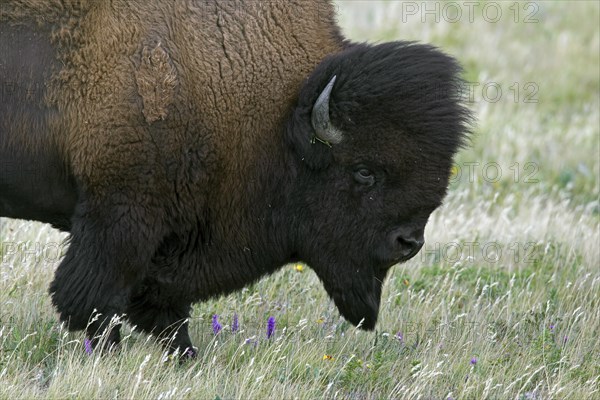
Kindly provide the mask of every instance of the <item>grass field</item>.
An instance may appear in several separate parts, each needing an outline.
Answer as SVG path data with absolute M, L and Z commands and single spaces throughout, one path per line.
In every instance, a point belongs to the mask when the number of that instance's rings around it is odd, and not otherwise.
M 461 59 L 471 90 L 467 95 L 478 120 L 471 146 L 457 157 L 453 180 L 445 205 L 434 213 L 426 231 L 427 246 L 411 261 L 394 267 L 385 287 L 377 332 L 360 332 L 343 320 L 308 266 L 287 265 L 278 273 L 236 294 L 195 305 L 191 323 L 192 340 L 199 349 L 199 359 L 182 365 L 165 359 L 160 346 L 126 326 L 122 349 L 116 354 L 104 357 L 84 352 L 83 334 L 68 334 L 58 323 L 47 290 L 66 236 L 42 224 L 0 219 L 0 399 L 29 398 L 179 398 L 222 399 L 238 398 L 443 399 L 600 399 L 600 121 L 599 2 L 577 1 L 475 3 L 471 11 L 462 1 L 452 7 L 434 2 L 338 1 L 340 23 L 348 37 L 360 41 L 416 40 L 435 44 Z M 271 315 L 277 320 L 274 336 L 266 339 L 266 323 Z M 215 336 L 210 322 L 215 313 L 224 328 Z M 234 313 L 239 317 L 239 331 L 230 330 Z M 495 4 L 501 6 L 502 16 L 497 20 Z M 424 14 L 424 6 L 435 13 Z

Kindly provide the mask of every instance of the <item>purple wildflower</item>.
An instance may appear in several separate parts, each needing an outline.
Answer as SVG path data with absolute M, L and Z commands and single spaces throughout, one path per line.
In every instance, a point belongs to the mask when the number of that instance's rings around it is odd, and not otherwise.
M 221 330 L 222 328 L 222 326 L 218 321 L 218 315 L 216 314 L 214 314 L 212 318 L 212 326 L 213 332 L 216 336 Z
M 196 352 L 195 350 L 191 348 L 187 348 L 185 352 L 185 354 L 188 358 L 192 358 L 196 357 Z
M 403 343 L 403 336 L 402 331 L 401 333 L 400 331 L 395 334 L 395 338 L 402 343 Z
M 555 326 L 554 323 L 552 323 L 549 325 L 549 329 L 552 331 L 554 331 Z
M 472 357 L 470 361 L 470 364 L 474 366 L 475 365 L 476 365 L 478 361 L 476 357 Z
M 84 346 L 85 352 L 89 355 L 90 355 L 94 352 L 93 351 L 91 340 L 90 341 L 87 337 L 84 341 Z
M 233 321 L 232 323 L 231 330 L 234 334 L 235 333 L 239 330 L 239 326 L 238 315 L 235 313 L 234 312 Z
M 268 318 L 266 335 L 268 339 L 272 337 L 275 331 L 275 326 L 276 324 L 275 317 L 272 316 Z

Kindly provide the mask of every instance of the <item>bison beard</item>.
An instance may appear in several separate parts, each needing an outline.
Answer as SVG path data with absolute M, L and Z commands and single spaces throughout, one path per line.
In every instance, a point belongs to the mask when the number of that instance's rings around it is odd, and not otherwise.
M 382 287 L 384 281 L 385 273 L 378 276 L 369 275 L 353 280 L 353 285 L 349 288 L 342 289 L 336 286 L 332 286 L 327 282 L 336 282 L 329 279 L 323 280 L 325 289 L 331 297 L 342 316 L 353 324 L 359 326 L 363 329 L 368 330 L 374 330 L 377 320 L 381 297 Z
M 423 244 L 423 231 L 429 215 L 441 204 L 447 187 L 452 158 L 464 141 L 470 117 L 458 94 L 460 66 L 453 59 L 431 46 L 402 42 L 374 45 L 350 43 L 340 36 L 330 2 L 315 3 L 202 2 L 203 6 L 180 10 L 184 2 L 99 2 L 65 4 L 55 0 L 20 0 L 21 10 L 8 3 L 0 21 L 0 48 L 9 48 L 7 61 L 0 59 L 0 84 L 19 79 L 22 87 L 43 87 L 46 92 L 31 96 L 17 90 L 0 107 L 0 158 L 31 165 L 34 175 L 0 174 L 0 216 L 35 219 L 70 232 L 70 246 L 50 286 L 51 300 L 70 330 L 86 329 L 94 344 L 109 327 L 107 347 L 119 342 L 119 326 L 110 326 L 112 316 L 125 314 L 130 323 L 165 340 L 169 350 L 194 350 L 187 331 L 191 303 L 237 291 L 293 260 L 304 261 L 314 269 L 343 317 L 364 329 L 373 329 L 377 320 L 383 283 L 390 266 L 414 256 Z M 275 41 L 263 30 L 270 26 L 284 27 Z M 107 47 L 104 25 L 118 33 Z M 43 2 L 46 18 L 37 22 L 38 2 Z M 17 57 L 21 51 L 33 58 L 25 63 Z M 47 182 L 37 190 L 32 182 Z M 55 196 L 44 198 L 49 187 Z

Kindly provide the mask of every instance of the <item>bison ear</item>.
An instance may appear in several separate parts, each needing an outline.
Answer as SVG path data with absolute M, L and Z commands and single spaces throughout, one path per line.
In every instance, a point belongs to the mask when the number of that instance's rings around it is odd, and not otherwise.
M 308 83 L 301 91 L 298 104 L 293 113 L 288 130 L 289 137 L 301 159 L 314 169 L 324 169 L 330 164 L 332 158 L 331 147 L 342 142 L 343 138 L 342 131 L 336 128 L 331 121 L 329 112 L 331 99 L 331 93 L 337 77 L 333 76 L 322 90 L 315 101 L 307 101 L 307 97 L 313 100 L 315 91 L 306 86 L 313 86 Z

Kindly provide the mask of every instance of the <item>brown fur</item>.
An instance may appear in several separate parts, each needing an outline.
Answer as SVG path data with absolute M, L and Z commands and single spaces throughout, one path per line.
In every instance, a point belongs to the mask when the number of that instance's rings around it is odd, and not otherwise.
M 182 144 L 210 138 L 211 143 L 198 143 L 198 146 L 210 146 L 219 160 L 230 160 L 237 165 L 220 169 L 225 174 L 235 171 L 251 171 L 253 155 L 266 151 L 299 89 L 301 82 L 324 56 L 341 48 L 339 33 L 332 29 L 333 9 L 326 1 L 269 2 L 268 7 L 256 1 L 132 1 L 128 0 L 106 1 L 19 0 L 3 8 L 3 18 L 20 24 L 32 20 L 39 24 L 53 25 L 51 36 L 63 68 L 56 73 L 47 95 L 48 104 L 58 107 L 64 117 L 52 126 L 53 143 L 67 156 L 75 174 L 100 193 L 108 182 L 137 179 L 127 175 L 131 165 L 146 164 L 148 159 L 157 159 L 155 175 L 164 168 L 161 164 L 181 149 Z M 169 135 L 166 131 L 179 123 L 183 116 L 194 122 L 183 135 Z M 120 154 L 120 145 L 137 142 L 136 160 L 129 154 Z M 149 123 L 166 117 L 165 123 L 154 130 L 140 122 L 145 118 Z M 163 66 L 152 66 L 147 50 L 154 48 L 153 57 L 162 58 Z M 230 177 L 222 176 L 220 181 L 229 181 Z M 170 68 L 169 57 L 176 68 Z
M 159 44 L 152 49 L 146 46 L 143 50 L 142 55 L 142 61 L 135 74 L 138 93 L 142 99 L 144 106 L 143 113 L 148 123 L 166 119 L 169 107 L 172 103 L 177 83 L 177 76 L 175 68 L 171 64 L 168 54 Z

